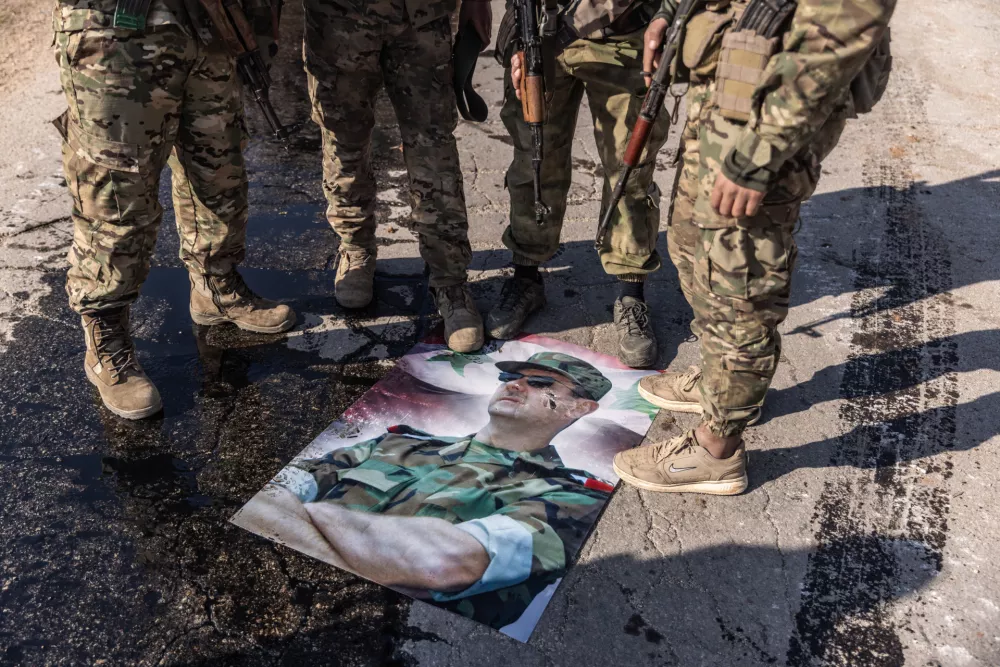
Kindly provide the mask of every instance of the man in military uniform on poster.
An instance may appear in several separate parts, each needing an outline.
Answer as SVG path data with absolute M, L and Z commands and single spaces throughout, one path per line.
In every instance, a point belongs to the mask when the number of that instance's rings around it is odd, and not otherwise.
M 624 481 L 649 490 L 735 495 L 747 487 L 744 429 L 758 417 L 782 351 L 778 327 L 788 313 L 792 270 L 798 250 L 793 235 L 802 202 L 815 191 L 823 160 L 836 145 L 849 117 L 871 110 L 888 78 L 888 25 L 896 0 L 798 0 L 797 4 L 780 1 L 757 7 L 745 0 L 714 0 L 700 4 L 687 22 L 676 70 L 689 87 L 686 94 L 687 118 L 681 141 L 682 163 L 678 173 L 668 232 L 669 249 L 684 294 L 695 314 L 691 328 L 700 341 L 702 365 L 681 373 L 666 373 L 641 379 L 640 394 L 661 408 L 703 414 L 699 427 L 669 442 L 655 443 L 616 455 L 615 468 Z M 646 32 L 645 69 L 651 72 L 678 1 L 667 0 Z M 744 29 L 743 17 L 774 17 L 773 32 Z M 785 22 L 773 9 L 783 4 L 789 13 Z
M 309 554 L 396 589 L 426 599 L 499 629 L 518 619 L 537 594 L 564 575 L 614 488 L 582 470 L 566 468 L 550 441 L 559 433 L 598 408 L 598 402 L 611 388 L 611 382 L 592 365 L 565 354 L 542 351 L 523 362 L 498 362 L 501 384 L 489 401 L 489 422 L 471 437 L 438 437 L 404 426 L 392 427 L 381 437 L 313 459 L 293 461 L 264 491 L 267 501 L 256 500 L 242 510 L 241 523 Z
M 162 212 L 158 197 L 161 169 L 170 164 L 174 209 L 180 240 L 180 257 L 190 275 L 190 315 L 197 324 L 233 323 L 243 329 L 264 333 L 282 333 L 295 323 L 291 308 L 254 295 L 235 268 L 245 256 L 248 181 L 242 151 L 246 141 L 241 85 L 233 58 L 192 1 L 154 0 L 145 3 L 110 0 L 58 0 L 54 13 L 56 56 L 69 109 L 55 122 L 63 138 L 63 166 L 73 205 L 74 234 L 66 286 L 71 307 L 81 315 L 86 340 L 85 373 L 110 411 L 124 418 L 139 419 L 161 411 L 159 392 L 140 366 L 130 334 L 129 310 L 147 276 Z M 266 52 L 274 40 L 270 0 L 244 0 L 244 6 Z M 125 16 L 118 9 L 133 7 L 137 13 Z
M 641 107 L 644 83 L 642 62 L 644 29 L 659 7 L 659 0 L 558 2 L 557 54 L 542 53 L 553 60 L 554 76 L 545 80 L 546 103 L 541 171 L 542 199 L 549 210 L 540 223 L 536 221 L 533 182 L 531 129 L 523 118 L 519 87 L 523 73 L 518 57 L 510 55 L 510 42 L 496 45 L 507 71 L 502 119 L 514 143 L 514 154 L 505 182 L 510 194 L 510 219 L 502 241 L 513 252 L 514 274 L 504 284 L 499 300 L 487 316 L 487 329 L 494 338 L 507 339 L 518 335 L 528 317 L 546 304 L 540 267 L 557 253 L 573 169 L 571 150 L 580 106 L 585 92 L 593 120 L 593 129 L 604 176 L 602 211 L 608 204 L 611 192 L 610 179 L 620 172 L 629 132 Z M 660 191 L 654 182 L 655 156 L 668 136 L 669 114 L 662 114 L 651 130 L 649 140 L 598 251 L 604 271 L 616 279 L 618 292 L 613 311 L 620 361 L 632 367 L 649 367 L 657 360 L 657 345 L 644 296 L 644 280 L 662 265 L 656 249 L 660 218 Z M 504 22 L 513 18 L 509 10 Z
M 366 307 L 373 299 L 377 251 L 375 209 L 377 190 L 370 157 L 376 97 L 383 85 L 398 121 L 409 184 L 411 209 L 410 226 L 418 238 L 421 255 L 429 269 L 430 288 L 443 321 L 447 346 L 458 352 L 473 352 L 483 345 L 483 322 L 466 284 L 471 252 L 462 172 L 454 133 L 457 122 L 453 85 L 451 16 L 457 0 L 305 0 L 305 65 L 314 121 L 321 127 L 323 158 L 323 188 L 328 201 L 327 218 L 341 240 L 334 289 L 339 305 L 353 309 Z M 460 17 L 461 25 L 470 22 L 489 41 L 489 0 L 463 0 Z

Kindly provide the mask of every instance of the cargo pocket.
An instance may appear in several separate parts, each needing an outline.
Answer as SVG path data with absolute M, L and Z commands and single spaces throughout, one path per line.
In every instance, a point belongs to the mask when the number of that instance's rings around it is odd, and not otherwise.
M 340 481 L 350 481 L 362 487 L 372 496 L 373 504 L 377 504 L 391 499 L 393 495 L 415 479 L 415 475 L 410 469 L 381 461 L 369 459 L 357 467 L 349 469 L 339 475 Z
M 68 184 L 82 216 L 93 221 L 118 223 L 134 218 L 155 202 L 156 191 L 147 192 L 146 181 L 155 177 L 154 168 L 153 149 L 109 140 L 86 133 L 75 123 L 63 120 L 65 172 L 68 176 Z
M 768 225 L 754 228 L 735 227 L 702 231 L 701 240 L 695 251 L 695 281 L 702 289 L 725 299 L 739 312 L 751 312 L 755 309 L 751 302 L 787 296 L 790 285 L 790 276 L 797 253 L 793 236 L 788 226 Z

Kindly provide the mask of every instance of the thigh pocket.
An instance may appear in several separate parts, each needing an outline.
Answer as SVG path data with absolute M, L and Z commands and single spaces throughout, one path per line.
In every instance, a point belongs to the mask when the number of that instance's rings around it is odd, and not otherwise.
M 695 250 L 695 282 L 703 289 L 717 296 L 732 300 L 735 308 L 742 310 L 739 302 L 750 302 L 788 295 L 791 273 L 796 255 L 796 247 L 789 228 L 784 226 L 770 225 L 756 228 L 735 227 L 702 231 L 700 241 Z M 752 311 L 752 305 L 747 303 L 745 307 Z
M 146 182 L 156 177 L 153 149 L 109 140 L 85 132 L 75 123 L 62 123 L 65 141 L 64 155 L 68 184 L 81 214 L 88 219 L 98 221 L 121 222 L 154 205 L 157 194 Z

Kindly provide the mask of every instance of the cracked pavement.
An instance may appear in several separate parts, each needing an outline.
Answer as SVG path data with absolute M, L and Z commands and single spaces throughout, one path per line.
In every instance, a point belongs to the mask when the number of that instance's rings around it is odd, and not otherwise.
M 71 233 L 56 132 L 46 124 L 63 109 L 57 73 L 46 50 L 48 10 L 22 0 L 0 11 L 0 27 L 13 20 L 24 49 L 0 55 L 0 382 L 0 665 L 281 665 L 867 665 L 986 666 L 1000 664 L 1000 572 L 995 564 L 1000 528 L 993 502 L 1000 459 L 999 265 L 1000 127 L 997 123 L 1000 11 L 990 0 L 912 1 L 900 7 L 893 24 L 895 67 L 889 92 L 873 115 L 854 121 L 826 165 L 818 194 L 804 207 L 793 308 L 784 327 L 783 358 L 762 421 L 747 434 L 751 489 L 740 497 L 670 496 L 620 487 L 527 645 L 328 567 L 228 524 L 226 520 L 280 468 L 390 368 L 394 359 L 436 326 L 414 237 L 406 228 L 406 180 L 391 112 L 383 102 L 373 148 L 380 180 L 378 303 L 363 313 L 345 314 L 331 298 L 336 241 L 324 218 L 318 134 L 309 120 L 299 51 L 300 7 L 288 5 L 274 99 L 283 120 L 303 124 L 287 151 L 267 141 L 256 109 L 249 111 L 259 136 L 249 147 L 252 211 L 245 275 L 256 290 L 294 305 L 301 323 L 285 337 L 193 326 L 187 318 L 187 285 L 168 208 L 150 278 L 133 313 L 140 354 L 167 405 L 162 417 L 126 424 L 104 410 L 82 374 L 83 340 L 62 288 Z M 590 247 L 599 208 L 601 173 L 584 108 L 574 149 L 575 172 L 561 251 L 546 267 L 549 307 L 528 329 L 613 354 L 613 286 Z M 511 149 L 499 113 L 503 76 L 488 50 L 480 60 L 475 82 L 492 110 L 488 122 L 458 128 L 473 242 L 472 289 L 484 310 L 498 293 L 509 257 L 499 241 L 509 207 L 502 181 Z M 647 286 L 664 366 L 681 370 L 698 359 L 675 274 L 667 265 Z M 649 438 L 664 439 L 694 425 L 691 415 L 659 414 Z M 669 193 L 673 141 L 658 159 L 657 181 Z

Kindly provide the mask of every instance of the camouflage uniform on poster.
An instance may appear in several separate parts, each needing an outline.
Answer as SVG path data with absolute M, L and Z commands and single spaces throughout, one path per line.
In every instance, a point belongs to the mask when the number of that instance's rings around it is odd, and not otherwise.
M 489 556 L 489 564 L 470 585 L 451 591 L 428 590 L 431 601 L 498 629 L 518 619 L 537 594 L 565 574 L 615 487 L 583 470 L 567 468 L 550 441 L 542 437 L 529 448 L 509 449 L 487 441 L 489 428 L 467 437 L 439 437 L 405 426 L 394 426 L 377 438 L 315 458 L 295 460 L 271 482 L 294 494 L 306 506 L 335 506 L 356 512 L 412 519 L 419 517 L 439 519 L 472 536 Z M 522 362 L 498 362 L 503 384 L 491 402 L 491 426 L 500 423 L 492 407 L 505 399 L 506 391 L 521 399 L 545 401 L 546 386 L 562 383 L 573 390 L 551 400 L 587 403 L 577 414 L 587 414 L 611 388 L 611 382 L 593 366 L 563 353 L 541 352 Z M 524 426 L 545 433 L 550 427 L 565 428 L 576 420 L 539 402 L 540 411 L 516 416 Z M 337 552 L 350 524 L 341 517 L 325 535 Z M 382 545 L 382 550 L 409 550 L 418 544 Z M 358 571 L 368 577 L 392 586 L 372 571 Z M 404 588 L 418 588 L 407 580 L 394 582 Z M 377 531 L 366 532 L 367 539 L 377 541 Z
M 398 121 L 409 184 L 412 228 L 418 238 L 421 255 L 430 270 L 430 283 L 445 324 L 448 345 L 459 352 L 471 352 L 483 346 L 482 321 L 465 284 L 471 255 L 463 180 L 454 132 L 457 124 L 452 77 L 452 39 L 450 17 L 456 6 L 455 0 L 370 0 L 356 5 L 328 0 L 305 0 L 305 61 L 313 119 L 321 127 L 323 154 L 323 186 L 328 202 L 327 219 L 342 240 L 335 289 L 337 301 L 346 308 L 362 308 L 372 301 L 376 250 L 376 185 L 370 157 L 376 97 L 383 84 Z
M 128 312 L 147 276 L 162 212 L 158 197 L 161 170 L 169 163 L 172 173 L 172 192 L 180 244 L 180 256 L 191 276 L 191 315 L 202 325 L 228 321 L 253 331 L 275 333 L 293 326 L 294 314 L 288 307 L 259 298 L 249 290 L 235 268 L 244 257 L 247 217 L 247 178 L 242 151 L 246 140 L 241 89 L 232 58 L 204 23 L 189 16 L 183 0 L 152 0 L 144 31 L 112 27 L 116 0 L 59 0 L 54 13 L 56 56 L 69 109 L 55 122 L 63 138 L 63 165 L 73 206 L 74 237 L 66 286 L 71 307 L 82 315 L 87 341 L 86 373 L 111 411 L 128 418 L 143 418 L 160 410 L 159 394 L 140 368 L 128 330 Z M 267 1 L 247 0 L 247 9 L 271 14 Z
M 660 407 L 703 414 L 701 433 L 728 441 L 733 452 L 742 432 L 758 415 L 782 352 L 778 327 L 787 315 L 797 247 L 793 236 L 802 202 L 814 192 L 821 172 L 821 162 L 835 147 L 848 119 L 856 114 L 851 84 L 884 39 L 896 0 L 852 0 L 841 2 L 799 0 L 786 31 L 776 39 L 771 56 L 765 53 L 754 84 L 735 82 L 729 64 L 748 52 L 737 52 L 731 29 L 749 4 L 742 0 L 707 2 L 687 23 L 678 69 L 688 72 L 687 119 L 682 138 L 683 161 L 678 173 L 668 232 L 669 252 L 678 271 L 681 287 L 695 314 L 691 329 L 700 341 L 702 366 L 683 374 L 670 373 L 642 380 L 640 393 Z M 705 468 L 679 475 L 662 472 L 667 466 L 702 449 L 690 434 L 672 444 L 654 445 L 661 456 L 650 458 L 640 450 L 616 458 L 625 480 L 665 487 L 697 484 Z M 719 173 L 734 184 L 764 195 L 759 208 L 753 215 L 726 216 L 713 206 L 712 196 Z M 671 21 L 677 0 L 665 0 L 662 16 Z M 745 91 L 742 100 L 730 93 L 742 86 Z M 741 443 L 734 456 L 744 457 Z M 737 484 L 725 492 L 740 492 Z M 676 469 L 693 467 L 676 462 Z

